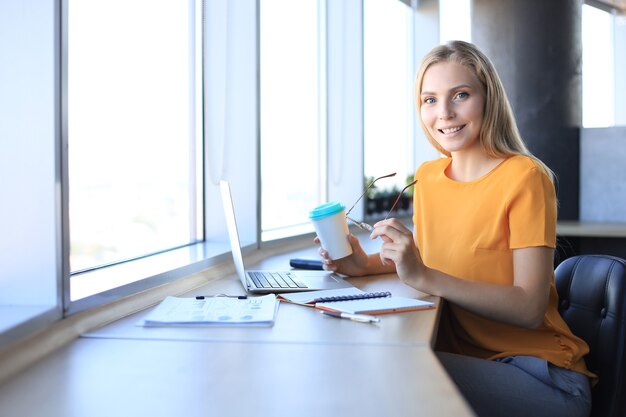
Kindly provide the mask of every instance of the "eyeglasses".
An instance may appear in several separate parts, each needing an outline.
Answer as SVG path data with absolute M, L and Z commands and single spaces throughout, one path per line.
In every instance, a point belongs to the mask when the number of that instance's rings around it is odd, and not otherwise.
M 355 225 L 363 230 L 371 232 L 375 229 L 372 226 L 364 222 L 357 221 L 348 216 L 360 200 L 364 197 L 375 182 L 381 179 L 395 176 L 396 172 L 373 179 L 366 188 L 364 192 L 357 200 L 353 205 L 346 213 L 346 218 Z M 399 193 L 384 219 L 385 221 L 393 211 L 400 200 L 403 194 L 407 189 L 415 184 L 419 180 L 414 180 L 403 188 Z

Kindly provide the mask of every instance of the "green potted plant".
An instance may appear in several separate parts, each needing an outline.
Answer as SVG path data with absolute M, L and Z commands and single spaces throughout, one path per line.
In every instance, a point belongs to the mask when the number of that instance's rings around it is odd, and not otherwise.
M 370 216 L 376 212 L 376 201 L 377 187 L 374 183 L 367 191 L 365 197 L 365 215 Z M 364 189 L 368 187 L 374 180 L 374 176 L 369 176 L 364 178 Z

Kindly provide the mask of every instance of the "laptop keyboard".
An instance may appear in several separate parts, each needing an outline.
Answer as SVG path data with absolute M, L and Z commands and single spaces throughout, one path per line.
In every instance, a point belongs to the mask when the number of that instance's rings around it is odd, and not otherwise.
M 307 286 L 301 283 L 296 282 L 292 277 L 292 274 L 288 272 L 281 273 L 277 272 L 268 272 L 254 271 L 248 273 L 249 276 L 258 288 L 307 288 Z

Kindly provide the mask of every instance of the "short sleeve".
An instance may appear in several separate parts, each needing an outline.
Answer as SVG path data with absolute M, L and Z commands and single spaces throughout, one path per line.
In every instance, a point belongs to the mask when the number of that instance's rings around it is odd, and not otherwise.
M 556 221 L 557 215 L 555 187 L 546 173 L 535 167 L 527 172 L 521 179 L 510 201 L 508 209 L 509 227 L 510 236 L 509 240 L 511 249 L 542 246 L 556 248 Z

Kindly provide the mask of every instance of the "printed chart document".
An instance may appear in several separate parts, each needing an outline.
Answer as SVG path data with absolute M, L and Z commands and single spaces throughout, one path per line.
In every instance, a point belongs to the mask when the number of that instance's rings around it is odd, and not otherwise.
M 264 296 L 241 299 L 220 296 L 197 299 L 193 297 L 176 297 L 170 296 L 166 298 L 151 312 L 146 316 L 141 325 L 146 326 L 212 326 L 216 325 L 253 326 L 270 326 L 274 324 L 279 304 L 274 294 Z
M 360 313 L 365 314 L 382 314 L 398 312 L 411 311 L 434 308 L 434 303 L 422 300 L 403 297 L 395 297 L 389 292 L 365 292 L 357 288 L 341 288 L 343 289 L 326 290 L 303 293 L 291 293 L 279 294 L 277 298 L 282 301 L 313 307 L 323 310 L 349 313 L 356 314 Z

